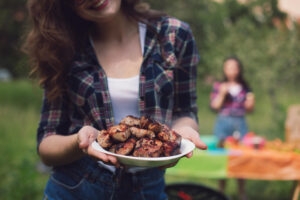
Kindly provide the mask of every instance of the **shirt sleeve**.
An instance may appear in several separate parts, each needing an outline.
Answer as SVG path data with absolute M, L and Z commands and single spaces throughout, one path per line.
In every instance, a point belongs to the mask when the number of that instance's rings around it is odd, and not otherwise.
M 37 131 L 37 145 L 39 145 L 43 139 L 51 135 L 57 134 L 64 135 L 68 134 L 69 126 L 70 124 L 68 116 L 68 105 L 66 102 L 65 98 L 61 98 L 58 100 L 51 102 L 47 100 L 45 92 L 44 93 L 43 102 L 41 112 L 39 125 Z
M 177 30 L 175 44 L 175 52 L 177 60 L 177 64 L 174 73 L 175 83 L 174 104 L 174 108 L 173 112 L 174 116 L 174 119 L 181 117 L 189 117 L 193 118 L 198 123 L 197 111 L 198 113 L 197 100 L 197 66 L 199 62 L 200 58 L 195 40 L 191 30 L 188 24 L 181 22 Z

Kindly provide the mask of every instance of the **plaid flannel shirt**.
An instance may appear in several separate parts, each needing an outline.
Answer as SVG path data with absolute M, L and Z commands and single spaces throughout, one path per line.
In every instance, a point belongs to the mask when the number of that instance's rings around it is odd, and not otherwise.
M 197 75 L 196 70 L 199 60 L 199 56 L 194 38 L 188 24 L 171 17 L 164 17 L 155 21 L 151 21 L 147 24 L 147 28 L 142 66 L 140 72 L 139 97 L 139 108 L 140 116 L 147 115 L 165 124 L 170 125 L 174 119 L 184 116 L 189 116 L 197 121 L 196 88 L 196 81 Z M 66 135 L 78 132 L 81 127 L 85 125 L 90 125 L 100 130 L 108 128 L 114 124 L 114 119 L 111 101 L 109 94 L 106 75 L 98 62 L 94 51 L 90 42 L 87 40 L 85 49 L 80 53 L 75 56 L 67 78 L 68 90 L 61 101 L 52 102 L 48 102 L 44 95 L 41 117 L 38 129 L 38 144 L 44 138 L 50 135 L 57 134 Z
M 235 96 L 233 96 L 228 93 L 225 98 L 224 102 L 222 106 L 218 112 L 219 115 L 225 116 L 229 116 L 238 117 L 245 116 L 246 112 L 246 110 L 244 106 L 244 104 L 246 100 L 246 96 L 248 92 L 251 92 L 251 90 L 243 87 L 241 91 Z M 210 96 L 210 102 L 212 102 L 218 95 L 220 89 L 221 83 L 222 82 L 215 82 L 213 85 L 213 87 Z

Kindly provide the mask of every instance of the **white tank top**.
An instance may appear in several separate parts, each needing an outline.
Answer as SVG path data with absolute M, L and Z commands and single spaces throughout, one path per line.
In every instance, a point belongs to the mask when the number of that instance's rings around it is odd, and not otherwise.
M 139 102 L 138 103 L 139 95 L 139 75 L 136 75 L 136 76 L 128 78 L 111 78 L 109 77 L 107 78 L 108 82 L 108 87 L 112 103 L 114 117 L 115 119 L 114 123 L 117 124 L 121 121 L 121 119 L 129 115 L 135 116 L 139 117 L 139 106 L 138 108 Z M 139 28 L 140 44 L 142 52 L 142 55 L 144 52 L 144 47 L 146 31 L 146 27 L 145 24 L 139 23 Z
M 112 103 L 114 118 L 115 119 L 114 123 L 117 124 L 121 121 L 121 119 L 129 115 L 135 116 L 139 116 L 138 100 L 139 90 L 139 75 L 129 78 L 109 78 L 108 76 L 108 86 L 111 99 Z

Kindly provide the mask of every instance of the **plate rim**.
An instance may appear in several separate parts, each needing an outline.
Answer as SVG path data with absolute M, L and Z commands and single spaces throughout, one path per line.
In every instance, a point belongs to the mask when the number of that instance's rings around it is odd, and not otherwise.
M 181 146 L 183 142 L 185 145 L 189 145 L 187 150 L 179 154 L 171 156 L 157 157 L 141 157 L 129 156 L 113 153 L 108 151 L 104 149 L 99 145 L 97 141 L 93 141 L 92 146 L 94 149 L 103 153 L 114 156 L 117 158 L 128 159 L 138 161 L 156 162 L 157 161 L 166 161 L 171 160 L 182 157 L 186 155 L 190 152 L 192 152 L 195 148 L 195 144 L 189 140 L 182 137 Z

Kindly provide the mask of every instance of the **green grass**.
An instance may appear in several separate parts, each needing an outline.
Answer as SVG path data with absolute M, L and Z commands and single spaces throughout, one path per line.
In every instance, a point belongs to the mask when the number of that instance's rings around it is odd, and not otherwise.
M 36 103 L 41 99 L 41 91 L 27 82 L 21 81 L 10 83 L 0 83 L 0 91 L 1 95 L 0 100 L 0 138 L 0 149 L 1 153 L 0 162 L 0 199 L 12 200 L 19 199 L 42 199 L 42 192 L 46 182 L 46 175 L 40 174 L 36 171 L 36 166 L 39 160 L 36 151 L 35 135 L 39 116 L 39 111 L 40 103 Z
M 16 107 L 22 110 L 30 108 L 34 109 L 38 111 L 40 108 L 41 101 L 42 95 L 42 91 L 37 87 L 36 83 L 22 80 L 18 81 L 10 82 L 0 82 L 0 90 L 1 94 L 0 99 L 0 103 L 1 107 L 4 106 L 9 106 Z
M 4 83 L 0 82 L 0 149 L 1 153 L 0 162 L 0 199 L 11 200 L 21 199 L 28 200 L 42 199 L 43 190 L 47 181 L 48 175 L 37 172 L 37 165 L 39 161 L 36 151 L 36 133 L 42 96 L 42 91 L 34 84 L 23 80 Z M 258 90 L 257 97 L 257 107 L 255 112 L 248 117 L 250 129 L 261 135 L 271 139 L 276 137 L 283 138 L 284 132 L 283 126 L 287 107 L 291 104 L 297 103 L 299 96 L 296 92 L 291 90 L 282 92 L 277 98 L 278 106 L 277 116 L 274 116 L 274 111 L 270 105 L 270 100 L 263 92 Z M 249 199 L 280 200 L 290 199 L 290 195 L 293 185 L 292 181 L 247 181 L 247 186 L 246 188 Z M 211 134 L 212 127 L 215 119 L 215 114 L 211 112 L 208 106 L 208 94 L 210 90 L 209 86 L 199 87 L 199 110 L 200 130 L 202 134 Z M 214 179 L 207 179 L 191 177 L 178 177 L 166 176 L 167 183 L 174 182 L 195 182 L 207 185 L 216 188 L 218 181 Z M 236 194 L 236 185 L 235 180 L 229 179 L 226 192 L 233 200 L 237 199 Z
M 17 108 L 6 106 L 8 107 L 1 108 L 0 116 L 1 120 L 0 124 L 1 130 L 1 138 L 0 143 L 2 155 L 0 161 L 0 174 L 1 178 L 0 185 L 1 190 L 0 195 L 0 199 L 41 199 L 41 192 L 45 182 L 45 177 L 37 173 L 36 166 L 38 159 L 36 152 L 35 135 L 35 130 L 36 124 L 33 123 L 37 121 L 38 114 L 34 111 L 30 109 L 21 111 Z

